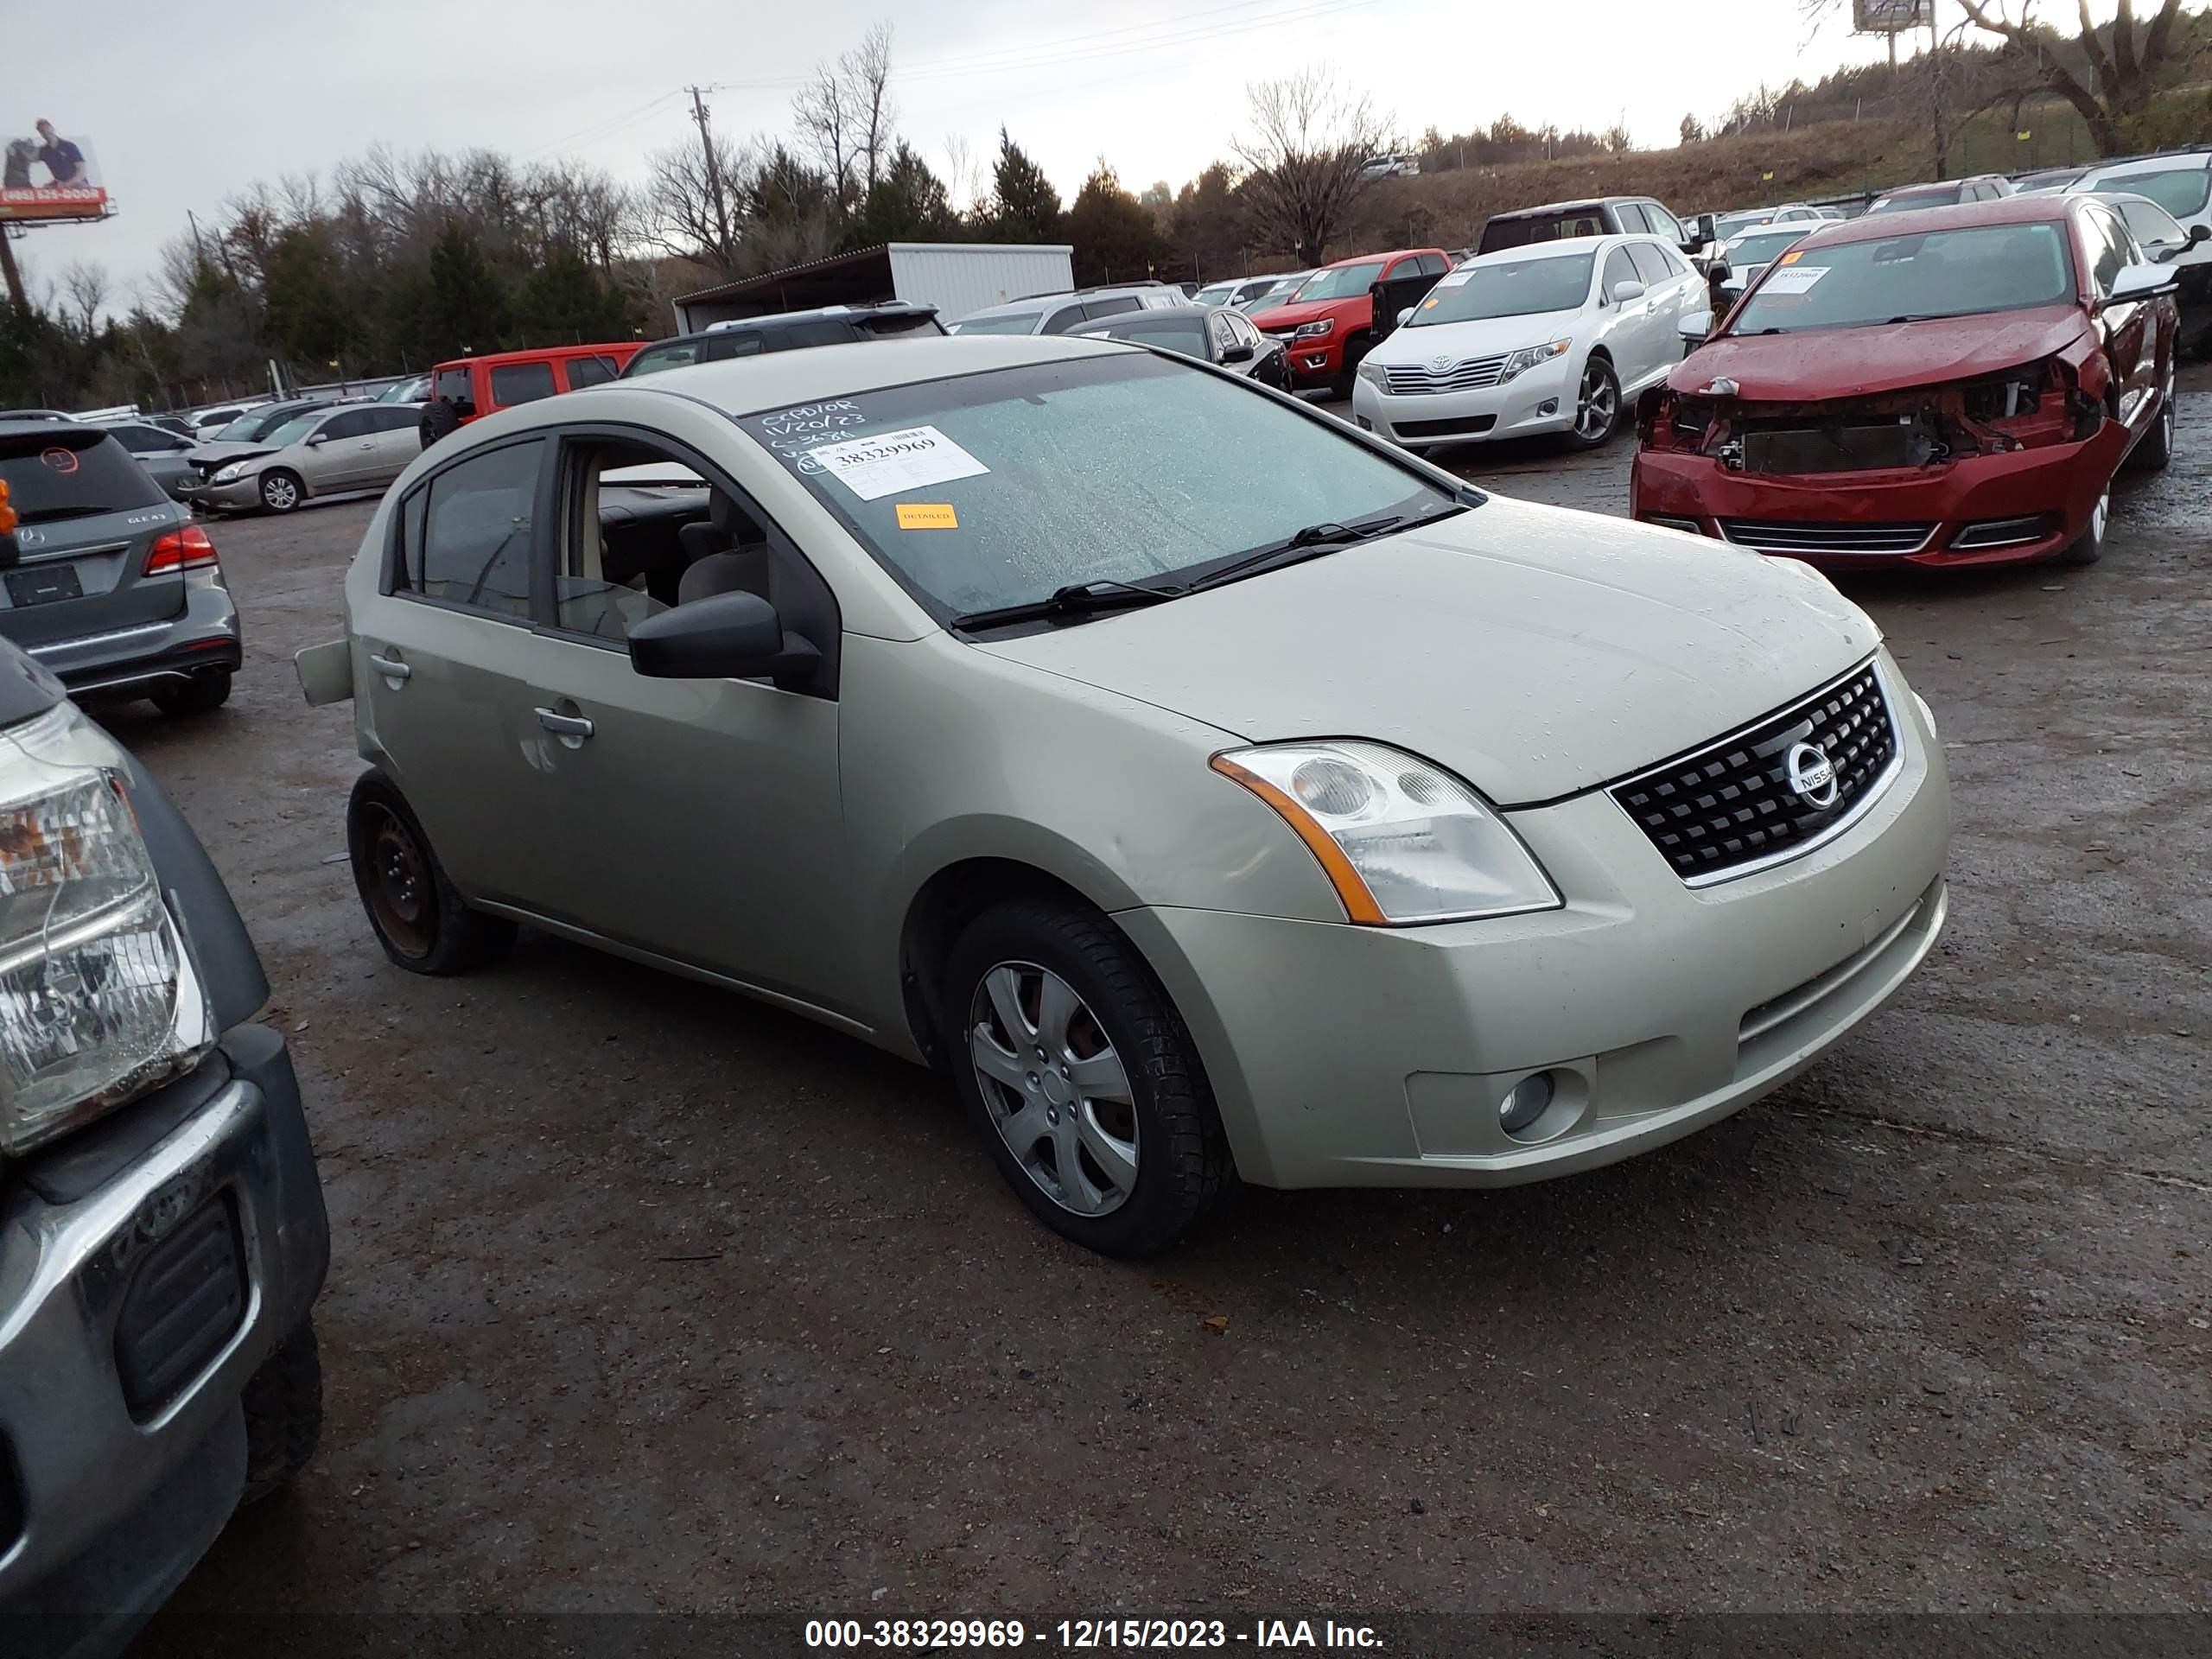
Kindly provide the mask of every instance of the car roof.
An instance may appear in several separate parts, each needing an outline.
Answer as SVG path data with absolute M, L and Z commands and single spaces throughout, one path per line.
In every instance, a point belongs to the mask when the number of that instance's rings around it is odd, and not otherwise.
M 1169 285 L 1155 281 L 1145 281 L 1122 284 L 1110 284 L 1033 294 L 973 310 L 957 321 L 964 321 L 977 318 L 1040 310 L 1051 306 L 1089 299 L 1162 290 Z
M 1808 229 L 1805 240 L 1807 249 L 1868 240 L 1880 240 L 1932 230 L 2064 222 L 2079 193 L 2015 194 L 1985 202 L 1944 204 L 1843 221 L 1823 221 Z
M 1148 308 L 1088 321 L 1078 327 L 1076 332 L 1086 332 L 1162 319 L 1203 318 L 1219 311 L 1236 312 L 1236 308 L 1220 304 L 1189 302 L 1173 306 Z
M 478 364 L 495 367 L 513 364 L 602 353 L 608 351 L 638 347 L 641 343 L 633 340 L 550 346 L 500 353 L 468 355 L 442 360 L 430 372 L 454 368 L 467 364 Z
M 2191 150 L 2177 152 L 2157 153 L 2128 158 L 2119 158 L 2100 162 L 2084 171 L 2083 178 L 2090 178 L 2120 173 L 2133 174 L 2212 168 L 2212 150 Z
M 836 304 L 803 309 L 766 314 L 754 317 L 724 320 L 702 330 L 668 338 L 690 340 L 708 333 L 728 332 L 750 328 L 777 328 L 828 319 L 854 319 L 874 316 L 934 316 L 938 313 L 937 306 L 896 299 L 858 304 Z M 666 340 L 650 342 L 658 346 Z
M 845 397 L 887 388 L 1102 353 L 1129 353 L 1142 349 L 1075 335 L 924 336 L 888 340 L 863 351 L 803 351 L 774 353 L 683 366 L 620 384 L 621 391 L 647 391 L 686 397 L 734 416 Z M 502 421 L 521 411 L 541 411 L 549 422 L 575 417 L 560 399 L 541 399 L 503 413 Z
M 1585 211 L 1626 203 L 1641 203 L 1656 199 L 1641 195 L 1612 195 L 1565 200 L 1492 214 L 1491 218 L 1510 219 L 1552 213 L 1569 211 Z
M 1489 262 L 1565 257 L 1641 242 L 1657 242 L 1664 245 L 1664 238 L 1649 232 L 1606 232 L 1600 235 L 1551 238 L 1492 251 L 1464 262 L 1461 268 Z

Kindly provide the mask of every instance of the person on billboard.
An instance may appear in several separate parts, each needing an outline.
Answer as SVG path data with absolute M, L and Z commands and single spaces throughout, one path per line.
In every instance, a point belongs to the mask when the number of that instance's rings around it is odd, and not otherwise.
M 57 187 L 90 184 L 82 149 L 72 142 L 60 137 L 51 121 L 42 118 L 36 123 L 37 134 L 42 142 L 37 155 L 51 174 L 51 185 Z
M 5 150 L 4 175 L 0 176 L 0 188 L 10 189 L 29 189 L 34 188 L 29 168 L 38 156 L 38 143 L 34 140 L 26 138 L 10 141 Z

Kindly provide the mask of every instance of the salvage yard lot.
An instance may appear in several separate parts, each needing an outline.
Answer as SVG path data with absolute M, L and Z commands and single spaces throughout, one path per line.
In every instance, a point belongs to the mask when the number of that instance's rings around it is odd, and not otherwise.
M 334 1265 L 319 1314 L 330 1410 L 321 1452 L 295 1491 L 240 1519 L 148 1630 L 141 1653 L 354 1651 L 320 1616 L 738 1611 L 803 1618 L 1225 1616 L 1560 1611 L 2171 1609 L 2202 1604 L 2212 1560 L 2212 378 L 2185 391 L 2176 467 L 2120 493 L 2102 565 L 1851 582 L 1940 722 L 1957 803 L 1949 931 L 1921 974 L 1827 1061 L 1764 1103 L 1657 1154 L 1587 1176 L 1496 1193 L 1255 1192 L 1184 1249 L 1135 1268 L 1089 1255 L 1044 1231 L 1012 1197 L 938 1080 L 796 1017 L 538 936 L 475 978 L 413 978 L 376 950 L 343 861 L 344 795 L 357 771 L 348 710 L 303 706 L 289 654 L 340 632 L 341 572 L 372 509 L 356 502 L 214 530 L 247 626 L 248 663 L 229 709 L 195 725 L 130 708 L 107 715 L 195 822 L 258 939 L 302 1073 L 334 1219 Z M 1592 457 L 1532 449 L 1445 456 L 1511 494 L 1616 512 L 1625 504 L 1628 442 Z M 608 822 L 603 857 L 652 859 L 651 822 Z

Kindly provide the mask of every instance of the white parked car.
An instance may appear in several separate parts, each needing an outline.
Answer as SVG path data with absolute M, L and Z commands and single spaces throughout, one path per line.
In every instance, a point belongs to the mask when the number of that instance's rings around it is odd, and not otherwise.
M 1361 169 L 1361 176 L 1368 178 L 1417 176 L 1421 172 L 1418 157 L 1411 154 L 1393 153 L 1377 156 L 1370 159 Z
M 1612 235 L 1529 245 L 1478 257 L 1449 273 L 1362 362 L 1355 379 L 1353 410 L 1359 425 L 1417 450 L 1441 443 L 1559 432 L 1583 448 L 1601 446 L 1619 428 L 1624 409 L 1680 360 L 1679 320 L 1707 307 L 1707 287 L 1675 247 L 1651 235 Z
M 2148 221 L 2148 216 L 2125 205 L 2128 197 L 2144 197 L 2172 217 L 2187 241 L 2183 250 L 2161 260 L 2174 266 L 2183 313 L 2183 346 L 2201 353 L 2212 352 L 2212 329 L 2205 321 L 2212 294 L 2212 150 L 2144 157 L 2086 173 L 2071 188 L 2115 200 L 2139 241 L 2145 238 L 2138 220 Z

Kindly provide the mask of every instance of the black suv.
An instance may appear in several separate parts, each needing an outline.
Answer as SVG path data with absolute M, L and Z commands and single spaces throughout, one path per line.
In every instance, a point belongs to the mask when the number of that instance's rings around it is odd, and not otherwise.
M 861 306 L 835 306 L 718 323 L 703 332 L 671 338 L 647 346 L 631 359 L 620 378 L 634 378 L 670 369 L 779 351 L 921 334 L 944 334 L 935 307 L 894 301 Z

